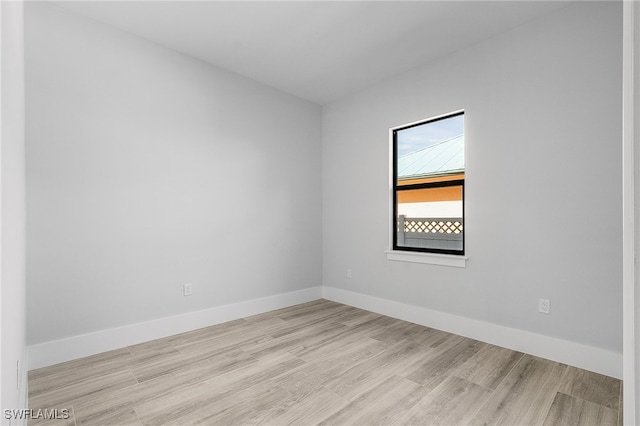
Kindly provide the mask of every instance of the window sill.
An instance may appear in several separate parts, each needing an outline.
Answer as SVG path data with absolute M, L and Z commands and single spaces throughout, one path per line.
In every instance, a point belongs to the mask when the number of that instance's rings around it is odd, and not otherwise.
M 386 252 L 388 260 L 418 263 L 465 268 L 467 257 L 463 256 L 431 253 L 401 251 L 395 251 L 391 250 Z

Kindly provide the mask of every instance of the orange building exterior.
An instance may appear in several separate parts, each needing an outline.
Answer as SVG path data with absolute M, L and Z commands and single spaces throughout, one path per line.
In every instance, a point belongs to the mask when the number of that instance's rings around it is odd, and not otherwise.
M 462 201 L 462 186 L 452 186 L 448 187 L 427 188 L 403 191 L 397 191 L 397 200 L 399 204 L 423 202 L 450 201 Z M 402 180 L 398 180 L 397 186 L 403 186 L 413 184 L 437 182 L 461 180 L 464 180 L 464 172 L 459 174 Z

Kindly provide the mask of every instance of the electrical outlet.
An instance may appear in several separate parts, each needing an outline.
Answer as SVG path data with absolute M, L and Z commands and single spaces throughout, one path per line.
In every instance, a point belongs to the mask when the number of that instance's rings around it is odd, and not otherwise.
M 539 312 L 542 313 L 546 314 L 550 314 L 550 301 L 547 299 L 539 299 Z
M 351 268 L 347 268 L 346 272 L 346 276 L 348 279 L 352 279 L 352 270 Z
M 188 296 L 192 295 L 192 284 L 190 283 L 187 283 L 183 284 L 183 294 L 184 296 Z

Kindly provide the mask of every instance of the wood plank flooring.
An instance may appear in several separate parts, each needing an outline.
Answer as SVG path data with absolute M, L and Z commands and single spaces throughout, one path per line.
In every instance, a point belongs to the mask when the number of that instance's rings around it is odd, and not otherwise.
M 325 300 L 319 300 L 28 372 L 30 409 L 69 409 L 70 418 L 55 420 L 31 419 L 29 425 L 243 425 L 247 424 L 288 425 L 621 425 L 621 382 L 615 379 L 481 342 Z

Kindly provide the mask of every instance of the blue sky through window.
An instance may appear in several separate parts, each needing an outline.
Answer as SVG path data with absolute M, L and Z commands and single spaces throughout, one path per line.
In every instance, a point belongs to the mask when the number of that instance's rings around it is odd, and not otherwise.
M 462 114 L 453 117 L 432 122 L 402 130 L 397 132 L 398 154 L 398 158 L 406 154 L 414 152 L 427 147 L 463 134 L 464 132 L 464 115 Z

